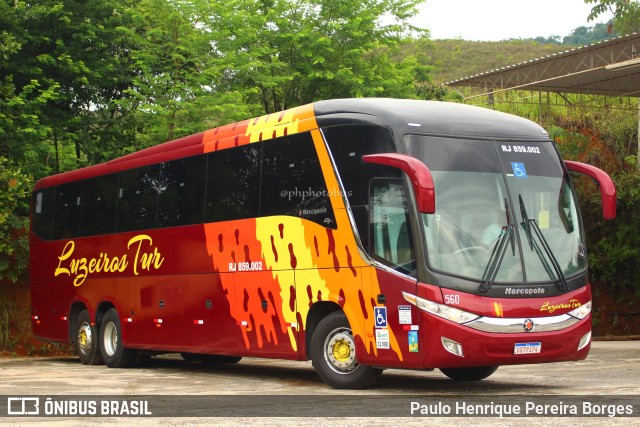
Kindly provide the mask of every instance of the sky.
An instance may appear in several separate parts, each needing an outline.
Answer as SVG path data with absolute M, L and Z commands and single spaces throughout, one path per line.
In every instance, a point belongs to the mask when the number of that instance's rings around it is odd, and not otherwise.
M 573 29 L 582 26 L 592 26 L 595 22 L 586 22 L 593 4 L 585 4 L 583 0 L 426 0 L 420 8 L 420 14 L 416 16 L 412 22 L 416 25 L 431 30 L 431 39 L 461 38 L 467 40 L 497 41 L 514 38 L 533 38 L 538 36 L 547 37 L 554 35 L 563 37 L 569 35 Z M 596 22 L 608 22 L 610 15 L 601 15 Z

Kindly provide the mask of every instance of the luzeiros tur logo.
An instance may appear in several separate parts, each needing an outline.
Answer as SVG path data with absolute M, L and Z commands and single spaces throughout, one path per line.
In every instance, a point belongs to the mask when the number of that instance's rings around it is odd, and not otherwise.
M 77 400 L 66 397 L 59 399 L 54 399 L 50 397 L 43 399 L 39 397 L 7 397 L 7 415 L 12 416 L 89 416 L 93 415 L 110 416 L 139 416 L 152 415 L 147 400 L 121 400 L 107 399 L 91 400 L 79 399 Z

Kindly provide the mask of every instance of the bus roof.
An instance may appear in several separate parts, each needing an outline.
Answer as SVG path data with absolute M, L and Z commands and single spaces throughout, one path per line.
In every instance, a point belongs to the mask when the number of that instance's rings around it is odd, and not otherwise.
M 223 126 L 160 144 L 120 157 L 104 163 L 43 178 L 35 184 L 36 189 L 117 172 L 128 169 L 199 154 L 254 142 L 271 139 L 284 134 L 297 132 L 316 127 L 323 127 L 343 123 L 374 123 L 393 127 L 397 134 L 412 133 L 469 138 L 511 139 L 522 140 L 548 140 L 548 135 L 539 125 L 520 117 L 470 105 L 444 102 L 379 98 L 354 98 L 320 101 L 280 112 Z M 305 122 L 304 126 L 300 129 L 297 124 Z
M 346 114 L 358 113 L 379 117 L 405 132 L 449 136 L 476 138 L 505 139 L 548 140 L 548 134 L 543 128 L 531 121 L 521 117 L 485 108 L 450 102 L 373 98 L 360 98 L 356 99 L 345 99 L 315 102 L 314 107 L 319 126 L 326 126 L 327 118 L 333 115 L 337 118 Z

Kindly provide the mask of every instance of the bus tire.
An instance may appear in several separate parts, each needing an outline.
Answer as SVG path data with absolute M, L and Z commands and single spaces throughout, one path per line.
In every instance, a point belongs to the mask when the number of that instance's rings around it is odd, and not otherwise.
M 453 368 L 441 368 L 440 371 L 445 375 L 451 379 L 459 381 L 477 381 L 482 380 L 488 377 L 498 370 L 498 366 L 483 366 L 481 367 L 475 367 Z
M 311 340 L 311 355 L 312 363 L 318 375 L 326 384 L 339 389 L 361 389 L 366 388 L 374 384 L 382 372 L 380 369 L 358 363 L 355 351 L 355 341 L 348 321 L 345 314 L 341 311 L 334 311 L 321 320 L 317 326 Z
M 127 349 L 123 347 L 121 326 L 118 314 L 115 309 L 109 309 L 102 318 L 100 330 L 100 351 L 103 359 L 106 365 L 111 368 L 125 368 L 132 367 L 137 360 L 138 351 Z
M 82 364 L 87 365 L 99 365 L 103 363 L 99 348 L 99 335 L 95 325 L 92 325 L 91 319 L 88 310 L 83 310 L 77 317 L 75 331 L 75 335 L 73 343 L 75 352 L 78 356 Z

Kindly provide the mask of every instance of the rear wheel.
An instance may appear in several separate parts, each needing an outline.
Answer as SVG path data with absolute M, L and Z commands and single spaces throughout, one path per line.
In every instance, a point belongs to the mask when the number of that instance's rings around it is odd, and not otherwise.
M 440 371 L 445 375 L 451 379 L 461 381 L 475 381 L 482 380 L 488 377 L 494 373 L 498 368 L 498 366 L 486 366 L 482 367 L 477 367 L 455 368 L 441 368 Z
M 90 315 L 88 311 L 84 310 L 79 315 L 76 322 L 74 346 L 75 351 L 83 365 L 97 365 L 102 364 L 102 360 L 99 349 L 98 341 L 98 332 L 93 324 L 92 326 Z
M 100 351 L 106 365 L 111 368 L 124 368 L 131 367 L 136 363 L 138 354 L 137 350 L 123 348 L 121 324 L 116 309 L 109 309 L 105 314 L 101 322 L 100 335 Z
M 311 342 L 311 353 L 313 365 L 321 379 L 326 383 L 335 388 L 346 389 L 361 389 L 373 385 L 383 370 L 360 364 L 357 360 L 354 338 L 347 319 L 344 313 L 340 311 L 334 311 L 320 321 L 313 335 Z

